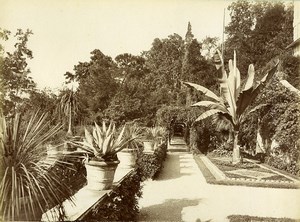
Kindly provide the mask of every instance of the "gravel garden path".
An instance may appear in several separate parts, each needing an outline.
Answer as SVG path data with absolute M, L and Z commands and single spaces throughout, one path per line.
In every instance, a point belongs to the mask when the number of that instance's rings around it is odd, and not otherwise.
M 143 196 L 139 201 L 139 205 L 141 209 L 138 221 L 195 221 L 199 222 L 208 221 L 227 221 L 227 216 L 232 215 L 245 215 L 265 217 L 285 218 L 300 218 L 300 189 L 281 189 L 252 187 L 215 185 L 207 184 L 202 174 L 194 160 L 192 154 L 186 152 L 186 145 L 178 143 L 180 145 L 171 145 L 162 171 L 156 180 L 149 180 L 144 183 Z

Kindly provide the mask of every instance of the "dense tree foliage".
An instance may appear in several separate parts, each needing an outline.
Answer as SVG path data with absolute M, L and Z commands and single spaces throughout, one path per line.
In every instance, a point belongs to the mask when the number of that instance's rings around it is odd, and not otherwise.
M 257 70 L 262 68 L 273 58 L 281 55 L 286 52 L 286 48 L 293 40 L 293 5 L 286 5 L 282 2 L 274 1 L 251 2 L 244 0 L 240 0 L 232 3 L 229 7 L 231 20 L 225 30 L 228 37 L 225 44 L 225 56 L 229 59 L 235 49 L 239 55 L 238 62 L 240 66 L 241 73 L 246 73 L 248 64 L 253 63 Z
M 276 78 L 266 87 L 253 105 L 262 104 L 266 105 L 259 111 L 261 112 L 251 113 L 246 119 L 241 130 L 241 145 L 245 146 L 248 149 L 255 150 L 256 144 L 256 134 L 259 127 L 260 130 L 267 156 L 267 160 L 271 163 L 274 158 L 282 158 L 280 168 L 285 169 L 290 169 L 290 173 L 298 173 L 300 169 L 297 165 L 299 158 L 299 142 L 300 134 L 299 130 L 300 120 L 299 116 L 300 114 L 299 105 L 300 99 L 298 95 L 287 88 Z M 278 146 L 271 149 L 272 141 L 278 143 Z M 285 162 L 287 158 L 289 161 Z
M 9 115 L 14 116 L 19 107 L 24 101 L 24 97 L 28 96 L 29 92 L 35 89 L 35 83 L 29 75 L 31 70 L 28 68 L 27 59 L 32 59 L 33 57 L 32 51 L 28 49 L 27 44 L 29 36 L 33 34 L 31 30 L 24 31 L 19 28 L 14 37 L 18 40 L 14 45 L 14 52 L 7 52 L 6 55 L 2 53 L 0 65 L 1 81 L 1 96 L 0 100 L 1 106 L 5 115 Z M 4 30 L 0 30 L 0 35 L 3 40 L 8 40 L 11 32 Z M 1 46 L 1 50 L 3 50 L 3 46 Z
M 83 118 L 90 117 L 91 121 L 98 120 L 103 117 L 103 111 L 107 108 L 117 89 L 117 82 L 114 80 L 117 75 L 117 66 L 110 56 L 106 56 L 99 50 L 95 50 L 90 54 L 92 54 L 90 62 L 78 62 L 80 63 L 74 67 L 75 74 L 68 72 L 65 75 L 68 81 L 72 81 L 76 80 L 79 84 L 78 89 L 78 101 L 81 108 L 82 113 L 81 114 Z
M 145 77 L 148 72 L 148 70 L 145 64 L 145 59 L 140 56 L 134 56 L 130 54 L 125 53 L 117 56 L 115 60 L 119 69 L 119 76 L 117 80 L 119 81 L 118 89 L 116 93 L 112 99 L 108 107 L 105 111 L 105 116 L 116 121 L 121 122 L 126 120 L 128 121 L 144 117 L 146 112 L 147 112 L 146 101 L 150 94 L 147 85 L 145 81 Z
M 93 50 L 90 62 L 79 62 L 74 69 L 74 73 L 67 72 L 65 75 L 68 82 L 77 81 L 79 85 L 77 92 L 79 108 L 79 120 L 81 115 L 87 122 L 98 120 L 102 118 L 113 119 L 118 122 L 133 120 L 138 120 L 147 125 L 151 125 L 155 124 L 155 116 L 160 107 L 167 105 L 186 105 L 187 102 L 186 89 L 182 87 L 180 81 L 184 79 L 214 85 L 216 80 L 212 62 L 201 55 L 202 44 L 195 39 L 192 33 L 191 25 L 189 24 L 185 40 L 177 34 L 171 35 L 164 39 L 154 39 L 152 46 L 148 51 L 144 51 L 141 56 L 136 56 L 126 53 L 119 55 L 113 60 L 109 57 L 104 55 L 100 50 Z

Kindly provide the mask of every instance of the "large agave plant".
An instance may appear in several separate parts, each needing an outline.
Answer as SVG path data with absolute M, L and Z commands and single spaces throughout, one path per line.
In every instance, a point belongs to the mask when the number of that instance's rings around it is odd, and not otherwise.
M 166 135 L 166 129 L 164 127 L 156 126 L 154 127 L 146 128 L 144 131 L 143 135 L 144 139 L 153 141 L 154 143 L 154 147 L 155 149 Z
M 85 136 L 83 142 L 76 143 L 81 146 L 79 147 L 92 156 L 92 158 L 100 160 L 108 161 L 115 160 L 117 152 L 121 151 L 132 139 L 127 139 L 124 137 L 125 125 L 119 133 L 114 125 L 111 121 L 108 127 L 104 121 L 101 128 L 96 122 L 91 133 L 85 128 Z
M 125 149 L 127 148 L 133 150 L 138 150 L 140 143 L 141 145 L 142 132 L 142 128 L 140 127 L 136 124 L 127 124 L 126 127 L 124 134 L 124 137 L 128 142 Z
M 185 85 L 192 87 L 199 91 L 203 93 L 208 97 L 212 99 L 212 101 L 201 101 L 194 104 L 191 106 L 197 106 L 206 107 L 210 109 L 200 115 L 195 121 L 199 121 L 209 117 L 216 114 L 221 115 L 229 121 L 232 126 L 233 132 L 233 163 L 237 163 L 241 161 L 240 150 L 238 144 L 238 136 L 241 122 L 244 117 L 248 112 L 244 112 L 247 108 L 257 96 L 268 80 L 273 76 L 276 71 L 278 63 L 268 72 L 258 84 L 254 85 L 254 74 L 255 76 L 254 66 L 251 64 L 248 69 L 248 75 L 244 87 L 242 88 L 240 80 L 240 73 L 236 65 L 236 54 L 234 51 L 234 57 L 233 61 L 229 59 L 229 74 L 226 73 L 224 66 L 223 60 L 219 54 L 220 60 L 220 64 L 218 64 L 217 68 L 221 67 L 222 73 L 222 77 L 220 80 L 220 96 L 218 96 L 214 93 L 208 89 L 200 85 L 188 82 L 184 82 Z
M 5 124 L 4 116 L 0 116 L 0 128 L 1 170 L 0 197 L 0 208 L 3 221 L 14 220 L 31 220 L 36 219 L 38 212 L 43 212 L 48 207 L 53 207 L 60 203 L 63 197 L 68 198 L 71 192 L 66 184 L 62 184 L 56 175 L 48 173 L 48 169 L 52 166 L 53 162 L 46 159 L 44 144 L 62 128 L 58 125 L 51 127 L 46 123 L 46 114 L 40 115 L 36 112 L 28 121 L 22 122 L 19 114 L 16 114 L 15 118 L 9 121 Z

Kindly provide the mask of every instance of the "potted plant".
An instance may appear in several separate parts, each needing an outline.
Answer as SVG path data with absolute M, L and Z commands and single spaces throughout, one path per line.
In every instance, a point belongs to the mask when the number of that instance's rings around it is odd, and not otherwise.
M 117 153 L 123 149 L 130 140 L 126 140 L 124 136 L 125 126 L 118 132 L 114 124 L 111 121 L 108 127 L 104 121 L 101 128 L 96 122 L 90 133 L 85 127 L 85 135 L 83 141 L 77 143 L 80 147 L 82 149 L 87 152 L 88 156 L 88 160 L 85 164 L 87 172 L 87 182 L 88 180 L 87 188 L 93 190 L 103 190 L 110 189 L 112 185 L 116 169 L 119 163 L 119 161 L 117 157 Z
M 164 141 L 165 140 L 167 135 L 167 131 L 165 127 L 157 126 L 157 132 L 158 130 L 157 134 L 157 138 L 156 136 L 157 140 L 157 145 L 161 145 Z
M 1 175 L 0 192 L 0 208 L 3 221 L 12 221 L 21 220 L 25 221 L 36 220 L 40 220 L 45 211 L 57 205 L 67 198 L 70 200 L 71 192 L 67 185 L 60 182 L 59 175 L 52 174 L 49 170 L 52 167 L 53 161 L 48 161 L 46 153 L 46 149 L 44 146 L 49 140 L 53 136 L 61 129 L 61 125 L 50 126 L 50 122 L 46 120 L 48 115 L 44 114 L 40 116 L 37 112 L 31 116 L 28 121 L 22 121 L 20 114 L 16 114 L 15 117 L 6 122 L 4 116 L 0 114 L 0 148 L 1 162 L 0 171 Z
M 125 140 L 129 141 L 123 150 L 118 153 L 118 158 L 120 161 L 120 167 L 125 168 L 132 168 L 136 165 L 136 161 L 138 156 L 139 147 L 141 144 L 141 140 L 142 132 L 140 127 L 136 124 L 128 124 L 130 125 L 126 125 L 126 130 L 125 128 L 124 136 Z
M 157 147 L 161 142 L 163 138 L 165 133 L 165 129 L 162 127 L 157 126 L 155 127 L 146 128 L 144 131 L 143 137 L 144 141 L 143 140 L 144 147 L 144 151 L 147 152 L 151 152 L 157 148 Z

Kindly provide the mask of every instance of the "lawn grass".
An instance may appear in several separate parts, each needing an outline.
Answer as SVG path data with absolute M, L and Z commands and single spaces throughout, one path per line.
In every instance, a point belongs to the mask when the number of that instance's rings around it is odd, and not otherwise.
M 228 218 L 230 222 L 299 222 L 300 220 L 296 220 L 287 218 L 281 218 L 263 217 L 250 216 L 240 215 L 231 215 L 226 218 Z

